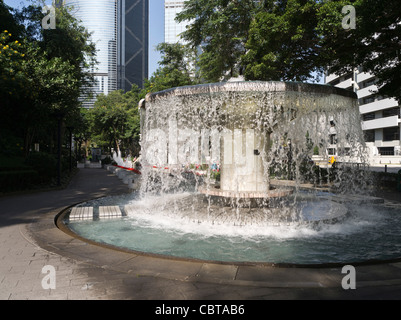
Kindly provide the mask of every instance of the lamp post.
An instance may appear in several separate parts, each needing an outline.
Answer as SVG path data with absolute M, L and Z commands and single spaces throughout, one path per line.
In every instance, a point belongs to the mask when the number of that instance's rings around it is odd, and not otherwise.
M 58 149 L 57 150 L 57 186 L 60 186 L 61 184 L 61 132 L 62 120 L 64 116 L 64 114 L 60 111 L 56 111 L 55 114 L 55 116 L 57 120 L 58 129 L 57 138 Z
M 73 138 L 75 142 L 75 160 L 78 162 L 80 151 L 80 146 L 79 142 L 78 144 L 79 140 L 75 135 L 74 138 Z
M 72 168 L 72 134 L 74 127 L 72 126 L 68 126 L 67 128 L 69 131 L 69 170 L 71 174 Z

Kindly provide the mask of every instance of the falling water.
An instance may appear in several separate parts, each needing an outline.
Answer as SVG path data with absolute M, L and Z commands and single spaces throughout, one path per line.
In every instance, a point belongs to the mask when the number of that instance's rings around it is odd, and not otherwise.
M 365 163 L 363 137 L 355 93 L 329 86 L 278 82 L 229 82 L 176 88 L 149 95 L 141 106 L 141 135 L 143 174 L 142 195 L 187 192 L 199 192 L 207 196 L 207 201 L 202 202 L 198 196 L 187 197 L 181 207 L 192 207 L 199 216 L 200 207 L 206 207 L 207 213 L 203 218 L 233 216 L 229 221 L 237 220 L 238 225 L 249 219 L 246 215 L 258 216 L 260 220 L 274 220 L 279 216 L 291 221 L 299 219 L 299 186 L 309 182 L 315 187 L 329 184 L 339 193 L 365 193 L 363 182 L 366 174 L 363 168 Z M 220 180 L 217 184 L 212 178 L 217 169 Z M 311 158 L 321 155 L 317 166 Z

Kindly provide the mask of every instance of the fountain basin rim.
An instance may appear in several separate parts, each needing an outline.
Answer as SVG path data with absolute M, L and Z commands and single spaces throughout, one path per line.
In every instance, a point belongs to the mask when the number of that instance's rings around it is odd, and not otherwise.
M 345 261 L 341 262 L 303 263 L 279 262 L 271 262 L 267 261 L 263 262 L 251 261 L 236 261 L 236 262 L 220 260 L 212 260 L 193 258 L 182 257 L 134 250 L 123 247 L 116 246 L 111 244 L 98 242 L 84 237 L 71 230 L 66 222 L 66 218 L 73 207 L 89 201 L 106 198 L 111 196 L 99 196 L 73 204 L 63 209 L 54 216 L 53 222 L 56 227 L 67 235 L 71 237 L 95 246 L 111 250 L 142 256 L 174 261 L 180 261 L 216 264 L 221 265 L 246 266 L 261 266 L 279 268 L 307 268 L 318 269 L 342 267 L 347 264 L 350 264 L 354 266 L 363 266 L 380 265 L 388 263 L 397 263 L 401 262 L 401 256 L 399 257 L 387 259 L 373 259 L 349 262 Z
M 165 98 L 171 96 L 180 96 L 202 94 L 210 94 L 220 92 L 293 92 L 316 93 L 324 94 L 328 95 L 332 94 L 357 99 L 357 96 L 355 92 L 346 89 L 335 87 L 330 85 L 295 82 L 271 81 L 239 81 L 237 82 L 220 82 L 176 87 L 153 93 L 148 93 L 144 99 L 139 104 L 139 108 L 145 108 L 145 103 L 154 101 L 157 98 Z

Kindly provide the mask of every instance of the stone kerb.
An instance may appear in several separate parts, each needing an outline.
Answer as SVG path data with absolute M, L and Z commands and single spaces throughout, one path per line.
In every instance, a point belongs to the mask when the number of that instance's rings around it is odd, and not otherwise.
M 132 190 L 136 190 L 139 188 L 141 180 L 141 176 L 132 171 L 130 171 L 126 169 L 112 165 L 107 165 L 106 164 L 105 169 L 110 172 L 117 176 L 120 180 L 121 179 L 124 184 L 128 185 L 128 188 Z

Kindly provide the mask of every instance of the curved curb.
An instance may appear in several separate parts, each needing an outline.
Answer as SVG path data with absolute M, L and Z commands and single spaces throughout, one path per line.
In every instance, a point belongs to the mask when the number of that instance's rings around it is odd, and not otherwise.
M 117 271 L 125 274 L 129 277 L 138 276 L 159 277 L 172 280 L 211 283 L 225 285 L 278 288 L 313 288 L 317 289 L 330 288 L 342 289 L 341 283 L 345 275 L 342 271 L 343 264 L 312 265 L 292 265 L 257 263 L 224 263 L 167 257 L 136 252 L 97 243 L 82 238 L 57 226 L 56 220 L 71 207 L 67 207 L 61 210 L 49 212 L 27 227 L 30 237 L 42 248 L 60 255 L 101 268 Z M 376 261 L 354 264 L 357 276 L 357 288 L 372 287 L 378 288 L 384 286 L 401 285 L 401 260 L 384 261 Z

